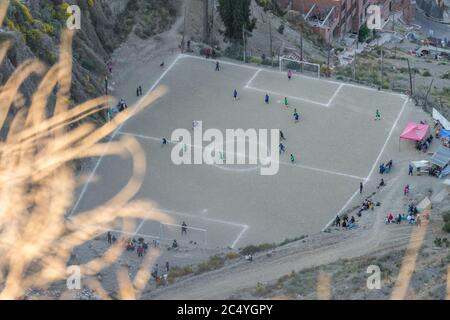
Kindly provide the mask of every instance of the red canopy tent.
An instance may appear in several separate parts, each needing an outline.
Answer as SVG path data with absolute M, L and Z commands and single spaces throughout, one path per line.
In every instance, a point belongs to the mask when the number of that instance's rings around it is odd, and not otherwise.
M 409 123 L 408 123 L 406 127 L 400 136 L 400 139 L 410 140 L 417 141 L 422 141 L 427 135 L 429 131 L 430 127 L 428 124 L 423 124 L 411 122 Z

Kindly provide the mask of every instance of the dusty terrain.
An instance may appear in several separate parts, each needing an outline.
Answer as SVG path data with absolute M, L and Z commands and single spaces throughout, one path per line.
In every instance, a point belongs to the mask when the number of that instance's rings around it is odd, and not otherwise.
M 432 196 L 440 193 L 443 188 L 441 181 L 432 178 L 407 176 L 407 163 L 411 160 L 420 160 L 429 156 L 417 152 L 405 142 L 399 152 L 397 136 L 408 120 L 426 120 L 431 123 L 430 118 L 420 109 L 409 103 L 398 123 L 379 161 L 386 161 L 392 158 L 395 166 L 393 172 L 384 178 L 388 184 L 373 197 L 382 204 L 372 212 L 365 212 L 361 219 L 357 219 L 358 227 L 349 231 L 330 229 L 330 232 L 310 234 L 307 238 L 255 255 L 252 262 L 246 261 L 243 257 L 232 259 L 221 268 L 194 276 L 180 277 L 173 285 L 155 290 L 154 282 L 150 283 L 142 299 L 217 299 L 233 297 L 242 298 L 255 297 L 271 298 L 278 295 L 294 298 L 315 298 L 315 280 L 317 267 L 329 272 L 335 269 L 332 298 L 368 297 L 387 298 L 390 292 L 387 288 L 381 293 L 364 293 L 365 271 L 367 263 L 391 261 L 382 267 L 390 270 L 385 278 L 385 283 L 392 285 L 398 268 L 398 261 L 391 258 L 399 256 L 408 243 L 411 226 L 404 225 L 398 226 L 383 224 L 386 212 L 404 210 L 410 200 L 401 194 L 405 183 L 411 184 L 411 197 L 415 202 L 428 195 L 431 188 Z M 130 105 L 135 99 L 136 86 L 142 85 L 144 94 L 164 72 L 159 65 L 163 60 L 168 67 L 177 56 L 182 35 L 183 25 L 181 16 L 170 30 L 158 36 L 143 40 L 131 34 L 127 41 L 113 55 L 113 78 L 110 88 L 115 96 L 125 99 Z M 432 242 L 435 236 L 441 236 L 439 216 L 439 209 L 447 208 L 448 203 L 436 201 L 436 214 L 432 218 L 418 269 L 442 260 L 442 265 L 431 273 L 435 279 L 442 280 L 441 276 L 448 259 L 448 250 L 434 248 Z M 223 255 L 230 251 L 226 249 L 209 250 L 187 247 L 169 251 L 164 245 L 158 262 L 161 269 L 166 260 L 173 266 L 195 265 L 216 254 Z M 115 281 L 113 271 L 118 265 L 127 266 L 132 275 L 140 262 L 135 253 L 126 253 L 117 264 L 99 274 L 98 278 L 111 293 L 115 291 Z M 307 287 L 290 290 L 270 287 L 283 275 L 291 274 L 292 271 L 300 272 L 298 278 L 309 278 Z M 107 248 L 106 235 L 76 250 L 73 257 L 73 262 L 91 255 L 100 255 Z M 380 177 L 375 173 L 369 177 L 362 196 L 356 195 L 347 203 L 344 209 L 360 204 L 364 197 L 374 192 Z M 416 296 L 429 299 L 436 292 L 435 298 L 443 298 L 442 286 L 432 281 L 431 289 Z M 428 280 L 429 270 L 427 275 L 415 281 L 414 288 L 418 289 Z M 349 272 L 360 280 L 347 291 L 351 278 L 344 275 Z M 76 297 L 95 298 L 95 294 L 87 293 Z M 254 48 L 255 52 L 264 52 L 264 49 Z M 390 125 L 383 129 L 388 135 Z M 372 110 L 367 116 L 372 118 Z M 433 149 L 438 145 L 435 140 Z M 282 45 L 282 39 L 277 45 Z M 185 121 L 191 123 L 190 118 Z

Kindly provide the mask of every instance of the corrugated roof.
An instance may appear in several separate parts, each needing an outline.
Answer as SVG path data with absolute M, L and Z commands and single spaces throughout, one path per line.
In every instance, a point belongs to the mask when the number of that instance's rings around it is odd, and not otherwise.
M 439 148 L 430 159 L 431 163 L 432 163 L 442 168 L 448 164 L 450 160 L 450 148 L 444 147 L 445 146 L 440 146 Z

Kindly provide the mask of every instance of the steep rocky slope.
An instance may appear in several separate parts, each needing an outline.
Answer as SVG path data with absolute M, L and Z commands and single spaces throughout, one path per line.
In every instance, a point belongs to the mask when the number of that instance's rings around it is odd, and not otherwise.
M 72 103 L 78 103 L 105 93 L 104 78 L 108 75 L 107 64 L 113 51 L 125 40 L 130 32 L 134 32 L 139 36 L 144 38 L 160 32 L 168 28 L 174 21 L 176 17 L 176 1 L 148 0 L 113 0 L 109 1 L 101 0 L 72 0 L 68 1 L 58 0 L 10 0 L 8 12 L 0 32 L 0 42 L 8 38 L 13 39 L 14 43 L 0 67 L 0 85 L 4 84 L 17 67 L 27 59 L 37 57 L 49 65 L 55 63 L 57 59 L 61 30 L 65 27 L 68 16 L 66 10 L 68 6 L 74 4 L 79 6 L 81 10 L 81 29 L 76 32 L 73 42 L 73 73 L 71 97 Z M 23 85 L 21 89 L 25 97 L 29 98 L 36 87 L 39 79 L 30 78 Z

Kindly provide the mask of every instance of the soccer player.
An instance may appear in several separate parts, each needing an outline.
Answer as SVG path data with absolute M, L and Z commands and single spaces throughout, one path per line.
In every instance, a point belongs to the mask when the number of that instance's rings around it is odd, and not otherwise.
M 238 98 L 238 93 L 236 89 L 235 88 L 233 94 L 234 100 L 237 100 Z
M 379 111 L 377 108 L 375 116 L 375 120 L 381 120 L 381 116 Z
M 285 147 L 281 142 L 279 145 L 279 151 L 281 155 L 282 151 L 283 153 L 287 150 L 285 150 Z
M 298 114 L 296 109 L 295 108 L 293 116 L 296 123 L 297 122 L 299 121 L 299 114 Z
M 265 103 L 268 104 L 269 104 L 269 96 L 267 93 L 265 96 Z
M 285 107 L 289 107 L 289 105 L 287 97 L 284 98 L 284 103 Z
M 292 76 L 292 72 L 289 68 L 288 73 L 288 80 L 291 80 Z
M 290 159 L 292 164 L 295 163 L 295 159 L 293 154 L 290 154 Z

